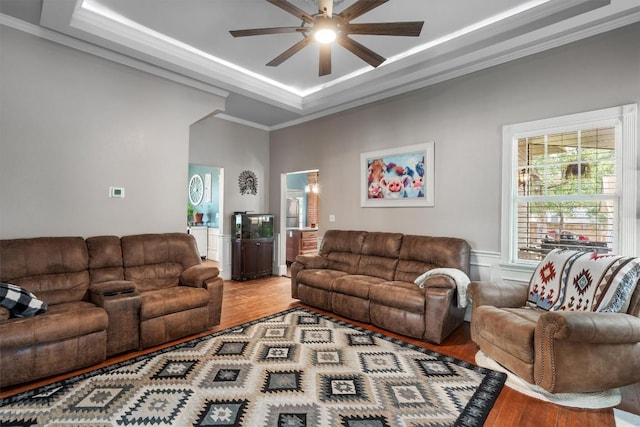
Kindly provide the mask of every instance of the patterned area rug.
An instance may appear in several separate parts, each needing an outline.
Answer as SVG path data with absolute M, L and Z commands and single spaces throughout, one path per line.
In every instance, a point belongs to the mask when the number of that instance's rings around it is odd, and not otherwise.
M 1 400 L 0 425 L 152 426 L 337 426 L 360 427 L 482 425 L 505 382 L 505 374 L 483 368 L 351 325 L 306 309 L 296 308 L 63 381 Z

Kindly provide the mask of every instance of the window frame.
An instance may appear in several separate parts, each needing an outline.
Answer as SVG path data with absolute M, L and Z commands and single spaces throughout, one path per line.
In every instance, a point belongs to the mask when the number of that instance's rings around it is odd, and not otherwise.
M 535 261 L 517 259 L 517 229 L 518 221 L 516 208 L 518 193 L 515 173 L 518 169 L 518 140 L 522 138 L 561 133 L 592 128 L 614 127 L 616 136 L 616 201 L 617 211 L 614 220 L 615 234 L 613 252 L 621 255 L 636 256 L 637 244 L 637 227 L 636 220 L 638 184 L 637 173 L 637 132 L 637 104 L 628 104 L 615 107 L 515 124 L 504 125 L 502 131 L 502 165 L 501 260 L 502 264 L 533 269 L 539 263 Z

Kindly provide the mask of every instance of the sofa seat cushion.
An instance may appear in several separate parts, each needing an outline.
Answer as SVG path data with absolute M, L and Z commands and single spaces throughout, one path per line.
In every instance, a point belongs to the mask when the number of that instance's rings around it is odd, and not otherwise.
M 500 350 L 513 356 L 527 364 L 533 364 L 535 352 L 534 347 L 534 334 L 538 318 L 545 312 L 540 310 L 528 308 L 499 308 L 492 306 L 479 306 L 474 313 L 474 329 L 481 337 L 484 342 L 489 343 Z
M 178 312 L 200 307 L 207 306 L 209 302 L 209 295 L 208 291 L 202 288 L 197 288 L 180 286 L 168 288 L 144 292 L 141 292 L 141 300 L 140 319 L 142 321 Z
M 424 314 L 425 308 L 425 291 L 412 283 L 396 281 L 386 282 L 372 288 L 369 295 L 369 298 L 372 304 L 390 307 L 407 311 L 413 313 L 417 313 Z
M 332 287 L 332 291 L 338 293 L 353 296 L 364 299 L 369 299 L 370 288 L 381 283 L 385 282 L 384 279 L 362 275 L 347 275 L 334 279 Z
M 4 349 L 35 346 L 45 343 L 63 340 L 86 335 L 106 330 L 108 326 L 108 316 L 105 310 L 91 303 L 80 301 L 51 305 L 49 306 L 47 312 L 31 318 L 12 318 L 0 324 L 0 352 Z
M 154 292 L 161 289 L 174 288 L 178 287 L 178 283 L 174 283 L 173 285 L 166 287 L 159 287 L 155 285 L 156 282 L 131 282 L 135 283 L 135 287 L 136 291 L 142 294 L 143 293 L 150 292 Z
M 322 289 L 327 291 L 331 291 L 333 281 L 337 278 L 348 275 L 348 273 L 341 271 L 330 269 L 304 269 L 299 272 L 297 278 L 298 282 L 303 283 L 310 287 Z

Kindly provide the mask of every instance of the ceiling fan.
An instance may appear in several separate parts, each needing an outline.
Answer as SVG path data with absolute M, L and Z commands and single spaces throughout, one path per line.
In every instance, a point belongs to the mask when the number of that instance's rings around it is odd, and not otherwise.
M 339 44 L 372 66 L 377 67 L 384 62 L 385 58 L 352 39 L 348 35 L 375 35 L 419 37 L 424 21 L 402 22 L 368 23 L 351 23 L 350 21 L 389 1 L 387 0 L 358 0 L 339 13 L 333 14 L 333 0 L 317 0 L 318 8 L 318 13 L 313 15 L 306 12 L 286 0 L 265 0 L 270 3 L 301 19 L 303 23 L 298 27 L 281 27 L 238 30 L 233 30 L 229 33 L 234 37 L 290 33 L 300 33 L 304 38 L 265 65 L 270 66 L 278 66 L 286 60 L 315 40 L 320 43 L 319 68 L 319 76 L 331 74 L 331 42 L 335 40 Z

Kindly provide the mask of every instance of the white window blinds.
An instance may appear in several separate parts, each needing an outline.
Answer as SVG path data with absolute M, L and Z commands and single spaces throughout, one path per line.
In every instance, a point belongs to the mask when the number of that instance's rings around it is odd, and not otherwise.
M 537 135 L 518 139 L 517 164 L 513 175 L 518 194 L 515 198 L 517 217 L 517 259 L 539 260 L 552 249 L 557 247 L 596 251 L 604 253 L 613 251 L 616 202 L 616 158 L 615 129 L 611 127 L 579 130 L 554 134 Z

